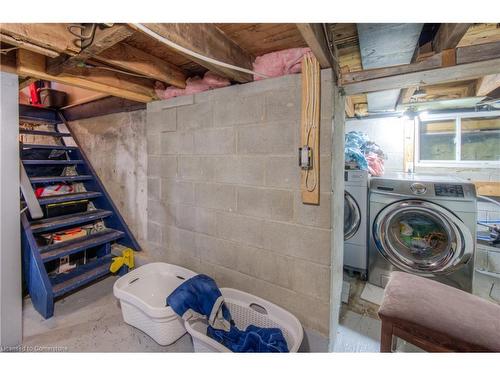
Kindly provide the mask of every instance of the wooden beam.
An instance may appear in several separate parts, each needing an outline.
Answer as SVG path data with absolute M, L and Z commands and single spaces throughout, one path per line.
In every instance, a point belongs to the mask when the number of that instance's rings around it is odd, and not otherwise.
M 462 64 L 471 62 L 488 60 L 500 57 L 500 42 L 495 42 L 493 43 L 488 43 L 457 48 L 456 51 L 456 64 Z
M 68 108 L 62 110 L 63 114 L 67 121 L 72 121 L 115 113 L 123 112 L 127 112 L 146 109 L 146 104 L 112 96 L 109 96 L 104 98 L 93 101 Z
M 5 35 L 9 36 L 14 39 L 19 43 L 25 43 L 25 45 L 33 45 L 41 47 L 47 50 L 55 51 L 58 53 L 65 53 L 71 55 L 78 53 L 81 50 L 72 42 L 75 40 L 75 36 L 70 33 L 67 28 L 67 24 L 55 23 L 2 23 L 0 26 L 0 32 Z M 32 51 L 40 53 L 42 51 Z
M 443 51 L 443 50 L 456 48 L 460 41 L 467 31 L 472 24 L 468 23 L 442 23 L 440 27 L 434 38 L 433 43 L 433 48 L 434 52 L 438 53 Z
M 343 74 L 341 82 L 344 85 L 380 78 L 428 70 L 439 68 L 442 66 L 442 54 L 438 54 L 420 62 L 410 64 L 400 65 L 389 67 L 370 69 L 347 73 Z
M 151 23 L 144 26 L 165 38 L 187 49 L 207 57 L 243 68 L 252 69 L 253 56 L 248 53 L 239 46 L 213 24 L 177 23 L 168 24 Z M 248 82 L 253 80 L 252 74 L 250 74 L 227 68 L 193 57 L 187 54 L 181 53 L 187 58 L 216 73 L 238 82 Z
M 16 58 L 16 54 L 14 50 L 4 55 L 0 55 L 0 69 L 1 71 L 6 73 L 17 74 Z
M 21 48 L 29 50 L 33 52 L 39 53 L 46 56 L 54 58 L 60 55 L 59 53 L 53 50 L 36 45 L 22 40 L 18 40 L 8 35 L 0 34 L 0 42 L 5 43 Z
M 120 43 L 107 49 L 99 55 L 94 58 L 101 62 L 129 71 L 146 76 L 152 79 L 158 80 L 184 89 L 186 85 L 186 76 L 178 67 L 163 60 L 124 43 Z
M 92 43 L 87 47 L 81 50 L 77 57 L 85 60 L 89 58 L 99 54 L 115 45 L 120 42 L 131 36 L 135 31 L 126 25 L 116 24 L 111 27 L 103 28 L 96 28 L 95 34 Z
M 349 117 L 351 118 L 355 116 L 355 111 L 354 104 L 351 97 L 350 96 L 346 96 L 345 99 L 345 110 L 347 117 Z
M 65 69 L 76 66 L 80 62 L 85 61 L 93 56 L 102 52 L 130 36 L 135 32 L 133 30 L 125 25 L 114 25 L 114 26 L 102 29 L 98 27 L 96 28 L 92 44 L 72 56 L 68 58 L 64 56 L 48 65 L 47 72 L 53 75 L 58 75 L 63 73 Z
M 318 23 L 302 23 L 296 25 L 299 31 L 307 44 L 319 62 L 322 69 L 323 68 L 327 68 L 334 67 L 332 57 L 330 51 L 328 47 L 328 42 L 324 33 L 323 29 L 322 24 Z
M 28 77 L 19 82 L 19 91 L 23 90 L 25 88 L 31 84 L 32 83 L 36 82 L 37 80 L 36 78 Z
M 500 58 L 492 60 L 482 61 L 448 67 L 422 70 L 416 70 L 414 66 L 409 67 L 407 72 L 399 67 L 387 68 L 386 72 L 382 76 L 377 72 L 380 78 L 368 79 L 351 83 L 345 82 L 343 87 L 347 95 L 351 95 L 372 92 L 415 86 L 421 86 L 441 83 L 452 82 L 479 78 L 485 75 L 500 73 Z M 413 65 L 419 64 L 409 64 Z
M 435 71 L 448 65 L 453 65 L 453 59 L 449 56 L 451 51 L 447 50 L 426 59 L 415 63 L 384 68 L 372 69 L 343 74 L 341 83 L 345 86 L 352 86 L 346 92 L 348 95 L 366 92 L 381 91 L 385 89 L 381 87 L 377 90 L 373 88 L 374 80 L 391 77 L 392 80 L 397 76 L 409 78 L 410 77 L 415 78 L 427 71 Z M 492 61 L 500 58 L 500 47 L 499 43 L 490 43 L 479 46 L 469 46 L 456 49 L 455 63 L 463 68 L 451 69 L 454 73 L 461 71 L 465 74 L 463 80 L 477 78 L 483 75 L 497 73 L 496 69 L 488 64 L 483 64 L 475 65 L 472 63 Z M 453 78 L 444 76 L 440 79 L 434 72 L 431 74 L 434 78 L 427 77 L 428 81 L 424 81 L 414 80 L 416 86 L 454 81 L 459 80 L 460 74 Z M 485 67 L 484 74 L 477 76 L 471 75 L 467 69 L 480 66 Z M 396 83 L 390 84 L 391 88 L 397 88 L 412 87 L 406 82 L 402 81 L 399 87 Z M 352 84 L 364 82 L 372 81 L 366 88 L 367 91 L 360 91 L 364 85 L 354 85 Z M 465 69 L 464 67 L 467 63 L 471 63 Z M 480 72 L 476 70 L 474 74 L 479 74 Z M 454 66 L 449 66 L 449 68 L 454 68 Z M 389 84 L 388 80 L 385 84 Z
M 493 91 L 499 87 L 500 87 L 500 74 L 494 74 L 492 75 L 488 75 L 481 78 L 477 81 L 476 86 L 475 96 L 486 96 Z
M 417 86 L 413 86 L 403 89 L 400 95 L 400 99 L 399 104 L 402 104 L 409 103 L 413 95 L 417 89 Z
M 19 50 L 17 57 L 17 74 L 45 80 L 59 82 L 108 94 L 140 102 L 148 102 L 154 100 L 156 97 L 153 87 L 152 81 L 145 79 L 127 76 L 118 73 L 94 69 L 91 70 L 82 68 L 73 70 L 72 75 L 66 75 L 57 76 L 51 75 L 46 72 L 46 57 L 26 50 Z

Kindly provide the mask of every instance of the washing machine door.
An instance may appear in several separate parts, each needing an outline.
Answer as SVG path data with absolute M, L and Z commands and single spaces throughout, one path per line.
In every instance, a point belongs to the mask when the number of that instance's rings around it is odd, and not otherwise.
M 344 240 L 348 240 L 356 234 L 359 228 L 361 220 L 361 213 L 358 205 L 356 201 L 351 194 L 345 191 L 344 194 Z
M 424 276 L 432 276 L 451 273 L 461 267 L 469 261 L 473 255 L 473 239 L 470 231 L 461 220 L 450 211 L 440 205 L 421 200 L 404 200 L 386 206 L 377 216 L 373 224 L 373 235 L 378 251 L 392 264 L 402 270 Z

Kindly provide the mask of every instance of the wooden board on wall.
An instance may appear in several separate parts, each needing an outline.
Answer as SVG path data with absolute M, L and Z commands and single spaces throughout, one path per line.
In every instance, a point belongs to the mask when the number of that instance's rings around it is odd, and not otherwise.
M 310 59 L 309 68 L 304 65 L 307 55 L 303 58 L 302 67 L 302 103 L 301 126 L 301 146 L 308 145 L 312 150 L 312 168 L 308 170 L 301 170 L 301 182 L 302 202 L 306 204 L 313 204 L 318 205 L 320 201 L 320 145 L 319 141 L 320 135 L 320 117 L 321 87 L 320 66 L 318 60 L 312 55 Z

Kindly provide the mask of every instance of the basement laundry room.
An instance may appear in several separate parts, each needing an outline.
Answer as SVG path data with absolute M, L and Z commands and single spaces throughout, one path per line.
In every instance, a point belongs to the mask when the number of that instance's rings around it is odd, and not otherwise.
M 0 334 L 2 352 L 139 353 L 326 353 L 334 358 L 337 353 L 500 352 L 500 23 L 350 23 L 330 21 L 322 23 L 135 22 L 105 23 L 1 23 L 0 28 L 1 57 Z

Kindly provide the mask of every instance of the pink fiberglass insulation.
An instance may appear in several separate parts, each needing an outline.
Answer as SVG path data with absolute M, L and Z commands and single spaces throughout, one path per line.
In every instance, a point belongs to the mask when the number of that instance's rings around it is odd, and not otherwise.
M 164 84 L 157 82 L 155 85 L 155 92 L 160 99 L 167 99 L 179 96 L 188 95 L 198 93 L 212 89 L 230 86 L 230 81 L 209 71 L 205 73 L 203 79 L 198 76 L 186 79 L 186 88 L 183 89 L 172 86 L 165 88 Z
M 302 57 L 307 53 L 311 52 L 310 48 L 292 48 L 274 52 L 268 53 L 261 56 L 258 56 L 253 64 L 253 68 L 254 72 L 262 74 L 269 77 L 276 77 L 289 74 L 301 73 L 301 67 Z M 254 80 L 260 80 L 264 78 L 254 74 Z

